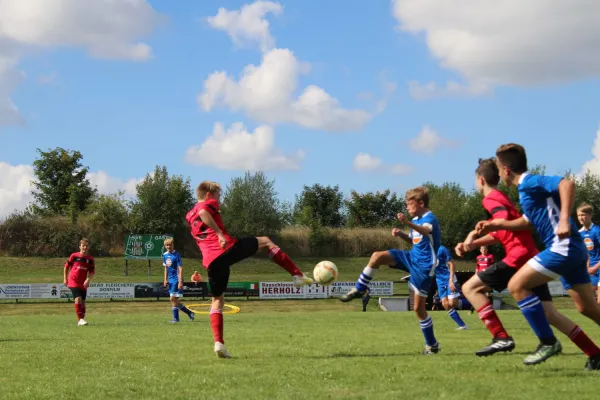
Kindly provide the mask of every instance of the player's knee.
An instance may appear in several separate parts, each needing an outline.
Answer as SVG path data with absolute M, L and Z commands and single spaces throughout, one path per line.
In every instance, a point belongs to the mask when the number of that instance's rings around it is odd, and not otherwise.
M 446 310 L 448 310 L 450 306 L 450 304 L 447 298 L 444 298 L 441 300 L 443 308 Z
M 521 284 L 518 280 L 510 280 L 507 287 L 508 290 L 513 297 L 518 296 L 524 289 Z
M 376 252 L 373 252 L 370 258 L 370 264 L 374 266 L 375 267 L 379 266 L 385 259 L 389 253 L 386 251 L 380 251 Z
M 258 242 L 259 246 L 259 249 L 262 249 L 274 247 L 275 246 L 274 242 L 268 237 L 265 236 L 261 237 L 257 237 Z

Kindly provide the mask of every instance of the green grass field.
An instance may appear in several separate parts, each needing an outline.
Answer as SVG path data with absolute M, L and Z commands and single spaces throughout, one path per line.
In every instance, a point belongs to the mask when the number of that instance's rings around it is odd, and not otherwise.
M 212 336 L 207 315 L 197 315 L 195 322 L 183 319 L 179 325 L 170 325 L 170 307 L 167 301 L 88 301 L 88 327 L 77 327 L 72 303 L 0 303 L 0 352 L 4 367 L 0 376 L 0 399 L 69 399 L 73 398 L 132 399 L 391 399 L 407 398 L 462 399 L 502 398 L 587 399 L 597 398 L 598 373 L 584 371 L 585 357 L 563 336 L 564 353 L 538 366 L 526 367 L 522 363 L 525 353 L 535 348 L 536 339 L 518 311 L 500 311 L 501 318 L 518 343 L 514 352 L 483 359 L 474 356 L 473 352 L 490 341 L 490 336 L 475 314 L 461 313 L 471 330 L 459 332 L 445 312 L 431 312 L 442 351 L 435 356 L 421 356 L 423 338 L 414 314 L 410 312 L 385 313 L 378 310 L 374 298 L 367 312 L 362 313 L 360 301 L 342 305 L 338 300 L 272 301 L 229 299 L 242 310 L 239 314 L 225 316 L 225 340 L 234 358 L 229 360 L 217 359 L 212 352 Z M 52 282 L 62 271 L 62 260 L 12 259 L 0 257 L 0 282 Z M 237 268 L 231 280 L 278 280 L 288 278 L 263 260 L 253 260 Z M 97 281 L 147 280 L 143 270 L 130 277 L 119 276 L 122 260 L 100 258 Z M 366 260 L 334 259 L 342 271 L 342 280 L 354 280 Z M 593 337 L 598 338 L 599 329 L 572 310 L 565 311 Z M 377 278 L 398 280 L 396 271 L 383 270 Z M 301 268 L 307 272 L 316 260 L 298 260 Z

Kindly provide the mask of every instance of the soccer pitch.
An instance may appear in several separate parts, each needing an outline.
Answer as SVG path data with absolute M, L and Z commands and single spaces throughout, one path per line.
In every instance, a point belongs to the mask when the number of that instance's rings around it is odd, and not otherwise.
M 239 314 L 225 316 L 225 339 L 234 359 L 217 359 L 212 351 L 212 338 L 207 315 L 198 315 L 193 323 L 185 318 L 177 325 L 169 324 L 170 308 L 167 302 L 90 302 L 88 306 L 89 326 L 77 327 L 71 304 L 0 304 L 1 319 L 0 350 L 4 366 L 0 379 L 0 397 L 10 399 L 116 398 L 189 399 L 394 399 L 402 398 L 477 399 L 492 397 L 515 399 L 543 397 L 547 399 L 596 398 L 598 373 L 583 370 L 586 359 L 564 336 L 558 336 L 564 346 L 564 353 L 538 366 L 528 367 L 521 363 L 525 353 L 535 348 L 537 341 L 518 311 L 504 311 L 499 313 L 518 344 L 512 354 L 498 354 L 488 358 L 476 358 L 473 352 L 490 341 L 490 336 L 475 315 L 461 312 L 471 330 L 459 332 L 445 312 L 431 312 L 442 351 L 434 356 L 422 356 L 423 338 L 414 314 L 410 312 L 381 313 L 373 303 L 368 312 L 361 312 L 360 302 L 345 304 L 334 299 L 297 301 L 229 301 L 241 307 Z M 571 310 L 566 313 L 597 339 L 597 328 Z

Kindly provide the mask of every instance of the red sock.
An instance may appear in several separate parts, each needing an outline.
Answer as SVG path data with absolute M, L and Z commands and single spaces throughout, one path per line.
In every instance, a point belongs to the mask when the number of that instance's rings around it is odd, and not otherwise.
M 585 333 L 580 327 L 576 325 L 571 331 L 568 336 L 570 340 L 580 348 L 588 357 L 592 357 L 596 355 L 600 354 L 600 349 Z
M 84 314 L 82 310 L 82 304 L 76 303 L 74 304 L 75 308 L 76 314 L 78 318 L 78 319 L 82 319 L 84 316 Z
M 223 315 L 221 310 L 210 310 L 210 321 L 214 339 L 215 343 L 219 342 L 224 344 L 223 333 Z
M 484 323 L 486 327 L 490 332 L 494 338 L 503 339 L 508 338 L 509 336 L 498 317 L 491 303 L 489 303 L 477 310 L 479 317 Z
M 81 303 L 81 309 L 80 307 L 81 313 L 81 317 L 82 319 L 85 318 L 86 310 L 86 306 L 84 302 L 82 305 Z
M 276 246 L 271 249 L 268 254 L 269 258 L 270 258 L 277 264 L 283 268 L 289 273 L 293 276 L 302 275 L 302 273 L 286 253 L 282 252 L 280 248 Z

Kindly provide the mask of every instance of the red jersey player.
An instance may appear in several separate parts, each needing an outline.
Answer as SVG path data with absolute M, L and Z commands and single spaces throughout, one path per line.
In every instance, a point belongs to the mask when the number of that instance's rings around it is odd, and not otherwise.
M 476 257 L 476 272 L 480 272 L 484 270 L 489 266 L 495 263 L 495 259 L 493 255 L 493 254 L 488 253 L 488 247 L 486 246 L 481 246 L 480 248 L 480 252 L 481 254 Z
M 292 275 L 294 285 L 298 287 L 312 284 L 313 280 L 302 273 L 288 256 L 275 244 L 267 237 L 245 237 L 238 239 L 229 236 L 223 224 L 219 210 L 221 187 L 217 182 L 203 181 L 198 187 L 196 191 L 198 202 L 193 209 L 187 213 L 186 218 L 192 235 L 195 239 L 202 253 L 202 262 L 207 271 L 212 294 L 212 302 L 210 314 L 210 320 L 214 338 L 214 352 L 221 358 L 230 358 L 231 354 L 227 350 L 224 344 L 223 333 L 223 318 L 224 292 L 228 284 L 231 266 L 254 255 L 260 250 L 267 250 L 269 258 Z
M 95 272 L 95 267 L 94 258 L 89 255 L 90 243 L 86 238 L 80 240 L 80 251 L 75 253 L 71 254 L 64 266 L 64 284 L 68 286 L 72 293 L 74 300 L 75 309 L 78 320 L 78 325 L 83 326 L 88 324 L 85 320 L 86 307 L 85 302 L 87 294 L 87 290 L 89 283 Z
M 493 336 L 492 342 L 487 346 L 476 352 L 477 356 L 488 356 L 498 352 L 512 351 L 515 346 L 514 340 L 508 335 L 485 293 L 490 288 L 500 292 L 507 288 L 508 283 L 517 270 L 538 253 L 531 231 L 506 231 L 500 230 L 478 238 L 476 231 L 472 231 L 464 242 L 456 246 L 456 253 L 460 256 L 466 251 L 470 251 L 478 246 L 500 243 L 504 246 L 506 257 L 501 261 L 491 265 L 468 280 L 462 287 L 463 293 L 477 311 L 480 318 Z M 494 159 L 479 160 L 479 165 L 476 171 L 476 184 L 479 191 L 484 197 L 482 203 L 493 219 L 512 220 L 520 218 L 520 214 L 507 196 L 496 188 L 500 179 L 497 166 Z M 554 307 L 547 283 L 532 289 L 542 303 L 548 322 L 566 335 L 589 357 L 595 357 L 600 354 L 600 350 L 575 323 L 560 313 Z

